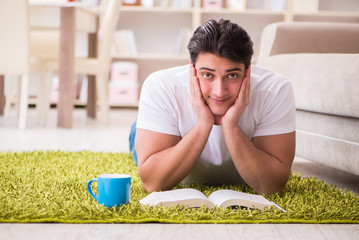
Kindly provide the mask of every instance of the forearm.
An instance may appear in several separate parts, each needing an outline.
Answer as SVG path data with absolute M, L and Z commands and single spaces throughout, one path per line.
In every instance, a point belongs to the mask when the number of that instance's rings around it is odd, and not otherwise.
M 212 127 L 199 124 L 196 124 L 177 144 L 169 148 L 164 149 L 153 154 L 146 159 L 139 167 L 139 172 L 144 188 L 148 191 L 168 190 L 172 188 L 182 181 L 189 173 L 197 161 L 205 146 Z
M 291 160 L 289 165 L 287 161 L 282 161 L 278 158 L 260 149 L 253 144 L 238 126 L 234 128 L 223 128 L 224 135 L 228 149 L 233 160 L 235 166 L 237 170 L 246 183 L 258 192 L 263 193 L 269 193 L 278 192 L 284 188 L 290 174 Z

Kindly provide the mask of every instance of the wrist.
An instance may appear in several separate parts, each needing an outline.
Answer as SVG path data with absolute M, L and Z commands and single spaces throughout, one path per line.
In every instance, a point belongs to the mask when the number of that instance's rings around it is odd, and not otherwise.
M 222 126 L 223 130 L 233 131 L 239 128 L 238 121 L 236 121 L 228 119 L 223 118 L 222 121 Z
M 240 127 L 238 125 L 238 123 L 239 119 L 235 118 L 230 118 L 226 116 L 225 115 L 222 119 L 222 124 L 223 128 L 233 129 L 236 128 Z
M 196 123 L 195 128 L 196 128 L 201 132 L 210 132 L 213 126 L 214 122 L 210 120 L 207 120 L 203 119 L 205 120 L 200 120 Z

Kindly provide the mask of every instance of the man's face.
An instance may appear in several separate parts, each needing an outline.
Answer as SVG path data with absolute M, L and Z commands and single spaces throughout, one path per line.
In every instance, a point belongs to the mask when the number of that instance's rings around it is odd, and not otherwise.
M 203 97 L 207 105 L 215 116 L 223 116 L 234 102 L 238 95 L 245 73 L 245 64 L 243 63 L 234 62 L 228 59 L 219 57 L 213 54 L 207 53 L 200 53 L 197 59 L 195 67 L 197 72 Z

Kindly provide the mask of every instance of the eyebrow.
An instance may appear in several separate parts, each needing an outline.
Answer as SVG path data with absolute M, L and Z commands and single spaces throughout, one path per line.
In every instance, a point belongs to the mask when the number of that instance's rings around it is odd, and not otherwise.
M 233 68 L 231 69 L 227 69 L 226 72 L 241 71 L 243 70 L 240 68 Z M 205 70 L 215 72 L 215 69 L 213 69 L 205 67 L 202 67 L 198 70 Z

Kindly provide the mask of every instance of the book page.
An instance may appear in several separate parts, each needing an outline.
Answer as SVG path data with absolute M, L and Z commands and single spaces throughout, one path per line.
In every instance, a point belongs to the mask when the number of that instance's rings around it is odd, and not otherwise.
M 217 206 L 227 207 L 232 206 L 242 206 L 250 208 L 257 208 L 261 210 L 263 210 L 266 206 L 270 206 L 275 205 L 274 203 L 259 195 L 245 193 L 231 190 L 220 190 L 213 192 L 209 197 L 209 199 Z
M 144 198 L 140 200 L 141 205 L 159 206 L 163 206 L 167 207 L 175 205 L 181 205 L 189 207 L 201 207 L 203 204 L 212 209 L 214 206 L 203 193 L 195 189 L 178 189 L 174 190 L 159 192 L 154 192 L 150 194 Z

